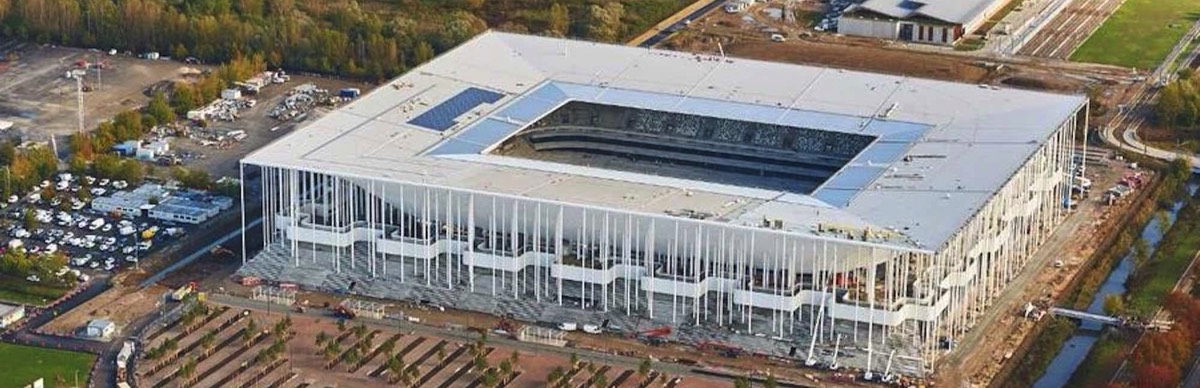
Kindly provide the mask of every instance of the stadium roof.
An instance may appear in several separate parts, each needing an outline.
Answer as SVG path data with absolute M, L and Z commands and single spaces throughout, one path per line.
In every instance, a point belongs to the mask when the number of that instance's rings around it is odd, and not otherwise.
M 883 15 L 900 19 L 905 19 L 917 16 L 923 16 L 951 23 L 962 24 L 969 24 L 983 14 L 993 4 L 999 0 L 867 0 L 855 6 L 855 8 L 869 10 Z
M 712 221 L 758 227 L 764 218 L 783 219 L 787 232 L 826 235 L 829 226 L 895 230 L 899 235 L 882 242 L 907 249 L 934 250 L 951 238 L 1063 123 L 1087 101 L 1084 97 L 1005 89 L 921 79 L 504 33 L 490 30 L 248 156 L 244 163 L 416 183 L 660 215 L 685 209 L 717 215 Z M 500 142 L 570 100 L 663 110 L 877 136 L 877 140 L 810 195 L 507 157 L 487 153 Z

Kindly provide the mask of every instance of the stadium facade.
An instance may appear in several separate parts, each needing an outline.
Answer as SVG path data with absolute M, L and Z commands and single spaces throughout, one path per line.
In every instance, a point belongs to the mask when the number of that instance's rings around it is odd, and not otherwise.
M 927 374 L 947 347 L 969 330 L 1006 285 L 1026 268 L 1038 247 L 1066 216 L 1072 173 L 1082 168 L 1074 150 L 1083 141 L 1087 104 L 1081 97 L 494 32 L 487 32 L 243 159 L 243 173 L 261 176 L 261 205 L 264 248 L 246 261 L 239 273 L 323 290 L 420 301 L 544 322 L 607 323 L 610 329 L 635 332 L 659 324 L 675 325 L 675 340 L 714 343 L 807 362 L 847 365 L 910 374 Z

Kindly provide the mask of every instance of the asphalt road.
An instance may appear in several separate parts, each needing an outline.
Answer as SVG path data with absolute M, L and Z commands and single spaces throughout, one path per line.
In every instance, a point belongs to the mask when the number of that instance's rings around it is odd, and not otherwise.
M 709 3 L 688 15 L 684 18 L 665 29 L 661 30 L 657 33 L 639 45 L 639 47 L 652 47 L 663 41 L 670 36 L 679 30 L 685 28 L 690 21 L 697 20 L 711 11 L 720 7 L 725 2 L 718 0 L 710 0 Z

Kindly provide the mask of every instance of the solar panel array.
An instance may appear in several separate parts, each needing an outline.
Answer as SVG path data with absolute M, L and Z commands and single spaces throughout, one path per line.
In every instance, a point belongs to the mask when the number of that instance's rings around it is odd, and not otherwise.
M 457 124 L 456 119 L 465 113 L 485 103 L 491 104 L 501 100 L 503 94 L 474 87 L 469 87 L 407 122 L 410 124 L 437 131 L 445 131 Z

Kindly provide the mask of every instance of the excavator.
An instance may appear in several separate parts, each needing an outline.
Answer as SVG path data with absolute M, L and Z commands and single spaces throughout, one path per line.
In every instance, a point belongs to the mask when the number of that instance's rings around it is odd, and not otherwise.
M 672 333 L 672 328 L 668 324 L 663 326 L 657 327 L 637 332 L 633 335 L 638 339 L 649 345 L 656 346 L 660 346 L 666 342 L 666 337 Z

